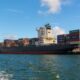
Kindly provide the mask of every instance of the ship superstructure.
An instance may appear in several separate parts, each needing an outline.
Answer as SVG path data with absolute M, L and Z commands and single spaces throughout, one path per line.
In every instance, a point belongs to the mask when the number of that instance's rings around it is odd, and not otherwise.
M 53 31 L 50 25 L 48 24 L 47 24 L 43 27 L 39 27 L 41 28 L 37 29 L 38 35 L 39 42 L 38 40 L 39 44 L 39 45 L 43 45 L 54 44 L 55 43 L 55 39 L 53 35 Z

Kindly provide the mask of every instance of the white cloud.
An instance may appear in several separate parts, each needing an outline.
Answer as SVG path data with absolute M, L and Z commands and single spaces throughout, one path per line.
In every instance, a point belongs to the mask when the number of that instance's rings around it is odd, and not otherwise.
M 46 6 L 50 9 L 48 11 L 51 13 L 55 13 L 59 11 L 61 9 L 61 5 L 60 0 L 42 0 L 42 6 Z
M 64 34 L 65 34 L 65 31 L 61 28 L 59 26 L 55 26 L 53 29 L 53 33 L 54 37 L 57 37 L 57 35 Z
M 59 12 L 62 8 L 62 5 L 68 4 L 70 1 L 71 0 L 41 0 L 41 7 L 47 7 L 49 9 L 45 12 L 49 14 L 50 13 L 54 14 Z M 42 13 L 44 11 L 40 11 L 42 15 Z

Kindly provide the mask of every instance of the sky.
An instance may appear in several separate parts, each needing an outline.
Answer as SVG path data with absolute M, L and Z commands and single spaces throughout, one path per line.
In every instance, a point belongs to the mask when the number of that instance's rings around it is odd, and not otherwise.
M 28 37 L 29 38 L 33 37 L 37 37 L 37 33 L 36 28 L 38 28 L 45 25 L 45 24 L 50 23 L 50 25 L 51 25 L 53 29 L 60 31 L 58 32 L 68 33 L 69 30 L 80 29 L 80 0 L 0 0 L 0 41 L 1 41 L 6 38 L 10 38 L 15 39 Z

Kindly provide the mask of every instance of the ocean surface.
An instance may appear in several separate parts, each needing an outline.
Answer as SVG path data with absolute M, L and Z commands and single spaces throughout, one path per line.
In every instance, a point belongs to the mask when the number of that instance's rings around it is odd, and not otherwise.
M 17 54 L 19 55 L 15 54 L 0 54 L 0 80 L 80 80 L 80 55 L 27 55 Z

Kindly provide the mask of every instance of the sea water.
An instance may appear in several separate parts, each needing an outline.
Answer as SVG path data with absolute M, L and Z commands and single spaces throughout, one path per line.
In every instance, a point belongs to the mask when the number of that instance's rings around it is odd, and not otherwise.
M 23 54 L 25 55 L 21 54 L 0 54 L 0 80 L 80 80 L 80 55 L 29 55 Z

